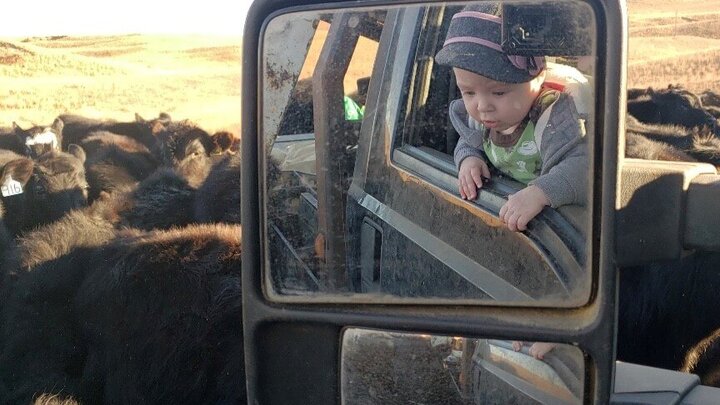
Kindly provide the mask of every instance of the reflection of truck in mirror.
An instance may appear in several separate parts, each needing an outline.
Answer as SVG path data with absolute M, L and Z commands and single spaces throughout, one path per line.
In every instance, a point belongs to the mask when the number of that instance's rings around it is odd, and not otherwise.
M 497 218 L 502 205 L 524 185 L 496 172 L 474 201 L 462 200 L 458 194 L 457 171 L 452 155 L 459 136 L 447 116 L 449 102 L 460 97 L 450 68 L 434 63 L 433 58 L 442 45 L 451 18 L 461 7 L 443 6 L 361 10 L 323 14 L 305 12 L 277 16 L 266 28 L 262 56 L 262 141 L 269 154 L 260 160 L 266 170 L 261 202 L 266 243 L 267 292 L 275 299 L 288 302 L 310 302 L 319 296 L 361 302 L 472 304 L 577 308 L 591 301 L 593 276 L 586 257 L 591 250 L 592 205 L 544 209 L 525 232 L 512 232 Z M 659 222 L 645 223 L 629 212 L 642 203 L 629 200 L 641 188 L 655 199 L 664 181 L 679 175 L 692 192 L 698 174 L 716 175 L 714 169 L 700 165 L 669 165 L 629 160 L 623 165 L 622 199 L 626 210 L 619 216 L 618 233 L 626 235 L 627 249 L 618 251 L 619 266 L 677 257 L 685 247 L 679 234 L 704 249 L 717 249 L 715 238 L 704 234 L 693 215 L 680 212 L 688 189 L 673 190 L 675 205 L 655 202 Z M 589 17 L 582 27 L 591 42 L 580 54 L 548 54 L 548 83 L 574 95 L 582 115 L 591 153 L 598 144 L 593 79 L 596 67 L 591 63 L 598 36 Z M 699 386 L 696 377 L 617 362 L 615 400 L 636 399 L 653 403 L 649 393 L 661 388 L 680 398 L 689 394 L 708 404 L 715 390 Z M 475 367 L 483 368 L 482 353 L 501 353 L 508 341 L 483 340 L 474 353 Z M 553 396 L 538 400 L 530 384 L 515 383 L 514 388 L 524 400 L 546 402 Z M 652 226 L 675 226 L 663 236 L 652 234 Z M 509 385 L 512 378 L 498 371 L 495 376 Z M 593 160 L 588 162 L 588 180 L 593 183 Z M 685 230 L 684 214 L 695 228 Z M 691 200 L 701 206 L 700 197 L 697 190 Z M 291 45 L 276 38 L 298 38 Z M 671 245 L 662 244 L 662 237 L 674 240 Z M 582 402 L 582 389 L 573 397 Z

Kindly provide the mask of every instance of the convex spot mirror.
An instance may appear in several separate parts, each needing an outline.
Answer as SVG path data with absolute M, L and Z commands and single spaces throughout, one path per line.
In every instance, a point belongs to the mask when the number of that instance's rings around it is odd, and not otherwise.
M 404 403 L 433 403 L 454 404 L 477 403 L 550 404 L 582 404 L 584 385 L 584 355 L 577 347 L 565 344 L 451 336 L 353 328 L 347 328 L 343 334 L 341 349 L 341 396 L 343 404 L 380 404 L 396 401 L 400 397 Z

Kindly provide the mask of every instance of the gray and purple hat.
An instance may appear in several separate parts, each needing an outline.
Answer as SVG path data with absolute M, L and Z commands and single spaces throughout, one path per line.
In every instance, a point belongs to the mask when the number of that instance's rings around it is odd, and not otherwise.
M 458 68 L 472 72 L 499 82 L 512 83 L 521 83 L 530 81 L 540 73 L 545 66 L 545 56 L 530 56 L 509 55 L 502 50 L 501 43 L 501 30 L 502 24 L 501 7 L 500 3 L 484 3 L 467 6 L 453 16 L 448 31 L 443 47 L 436 55 L 435 60 L 439 64 Z

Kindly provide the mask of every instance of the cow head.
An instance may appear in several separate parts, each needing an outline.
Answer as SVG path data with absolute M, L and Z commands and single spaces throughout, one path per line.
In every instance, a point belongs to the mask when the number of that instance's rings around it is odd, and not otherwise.
M 135 124 L 137 125 L 138 135 L 137 140 L 144 144 L 152 152 L 157 156 L 160 154 L 160 148 L 159 142 L 156 137 L 172 122 L 171 116 L 168 113 L 161 112 L 158 117 L 148 120 L 144 119 L 140 114 L 135 113 Z
M 156 134 L 160 132 L 164 127 L 172 122 L 171 116 L 165 112 L 161 112 L 158 117 L 150 120 L 147 120 L 137 113 L 135 113 L 135 121 L 137 124 L 149 129 L 151 132 Z
M 85 179 L 84 165 L 85 155 L 84 151 L 78 145 L 70 145 L 68 153 L 52 151 L 39 156 L 36 161 L 23 157 L 10 161 L 3 166 L 0 177 L 3 189 L 3 200 L 5 207 L 8 226 L 16 234 L 33 227 L 55 221 L 69 211 L 86 205 L 88 184 Z
M 702 128 L 693 130 L 692 144 L 689 153 L 699 161 L 709 163 L 714 165 L 718 168 L 720 168 L 720 139 L 706 128 Z
M 17 123 L 13 122 L 13 129 L 15 134 L 24 146 L 26 151 L 26 155 L 35 158 L 47 152 L 54 150 L 60 150 L 62 143 L 62 132 L 64 125 L 62 119 L 56 118 L 51 126 L 46 127 L 42 126 L 34 126 L 26 130 L 22 129 Z
M 219 132 L 211 136 L 205 131 L 189 121 L 171 122 L 157 135 L 161 148 L 161 154 L 163 165 L 173 168 L 194 187 L 198 187 L 207 176 L 212 165 L 211 155 L 223 153 L 230 149 L 233 139 L 232 134 L 225 132 Z
M 716 135 L 720 136 L 720 130 L 714 116 L 705 109 L 699 96 L 679 86 L 669 86 L 668 88 L 656 91 L 648 89 L 645 94 L 628 101 L 628 113 L 642 122 L 649 123 L 679 125 L 689 129 L 706 126 L 713 129 Z

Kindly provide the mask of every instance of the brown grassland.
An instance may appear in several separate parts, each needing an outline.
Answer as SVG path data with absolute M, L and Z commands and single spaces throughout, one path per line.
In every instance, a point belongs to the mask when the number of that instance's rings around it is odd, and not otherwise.
M 175 119 L 190 119 L 208 131 L 227 130 L 239 135 L 240 115 L 241 39 L 205 36 L 123 35 L 119 36 L 16 38 L 12 39 L 0 39 L 0 127 L 9 127 L 13 121 L 24 127 L 34 123 L 40 125 L 49 124 L 60 113 L 74 113 L 96 118 L 109 118 L 125 121 L 132 121 L 136 112 L 147 119 L 156 117 L 160 112 L 167 112 Z
M 91 117 L 132 120 L 136 112 L 149 119 L 165 111 L 175 119 L 191 119 L 209 131 L 228 130 L 239 135 L 240 125 L 240 99 L 241 39 L 199 36 L 125 35 L 119 36 L 0 38 L 0 127 L 8 127 L 14 121 L 23 126 L 49 123 L 60 113 L 76 113 Z M 630 43 L 629 48 L 628 87 L 661 87 L 671 84 L 681 84 L 694 91 L 709 89 L 720 92 L 720 0 L 699 1 L 689 0 L 629 0 Z M 368 53 L 374 53 L 375 47 L 367 47 Z
M 681 84 L 692 91 L 702 91 L 708 89 L 718 92 L 720 88 L 720 0 L 695 1 L 691 0 L 629 0 L 629 38 L 628 87 L 650 87 L 661 88 L 671 84 Z

